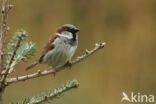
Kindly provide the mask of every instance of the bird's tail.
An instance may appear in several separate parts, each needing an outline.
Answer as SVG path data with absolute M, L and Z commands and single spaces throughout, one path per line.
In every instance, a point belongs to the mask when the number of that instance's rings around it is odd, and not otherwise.
M 38 64 L 39 64 L 39 61 L 35 61 L 34 63 L 27 67 L 26 67 L 25 71 L 26 69 L 26 71 L 29 70 L 34 67 Z

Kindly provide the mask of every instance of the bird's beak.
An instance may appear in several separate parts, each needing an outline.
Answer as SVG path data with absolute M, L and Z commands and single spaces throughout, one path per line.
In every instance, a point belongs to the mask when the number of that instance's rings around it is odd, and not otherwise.
M 76 27 L 75 32 L 79 32 L 81 30 L 77 28 Z

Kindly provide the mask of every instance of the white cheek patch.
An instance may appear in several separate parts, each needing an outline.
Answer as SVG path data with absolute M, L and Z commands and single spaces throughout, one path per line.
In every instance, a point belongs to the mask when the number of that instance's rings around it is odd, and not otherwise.
M 57 34 L 61 37 L 63 37 L 68 39 L 72 39 L 73 37 L 72 33 L 68 32 L 65 32 L 61 34 Z M 63 34 L 65 35 L 62 35 Z

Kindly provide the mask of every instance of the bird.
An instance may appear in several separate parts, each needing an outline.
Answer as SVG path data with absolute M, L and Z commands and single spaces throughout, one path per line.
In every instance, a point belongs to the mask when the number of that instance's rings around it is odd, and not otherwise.
M 39 59 L 25 69 L 25 70 L 29 70 L 36 66 L 36 65 L 41 64 L 45 64 L 55 69 L 58 68 L 62 67 L 67 64 L 71 65 L 71 61 L 70 61 L 73 56 L 74 55 L 78 45 L 78 37 L 77 32 L 78 32 L 81 30 L 75 26 L 71 24 L 64 24 L 56 29 L 56 31 L 54 35 L 50 37 L 49 41 L 48 41 L 43 50 L 43 52 Z

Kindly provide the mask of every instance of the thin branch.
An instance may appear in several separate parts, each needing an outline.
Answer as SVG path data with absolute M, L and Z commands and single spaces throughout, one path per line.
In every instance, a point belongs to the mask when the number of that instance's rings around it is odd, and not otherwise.
M 45 76 L 51 74 L 57 74 L 55 73 L 65 69 L 66 67 L 70 67 L 68 66 L 64 66 L 60 68 L 53 70 L 55 69 L 40 71 L 42 70 L 38 70 L 38 72 L 31 74 L 26 75 L 12 78 L 10 78 L 6 81 L 6 85 L 7 85 L 18 82 L 23 81 L 30 79 L 37 78 L 38 77 Z M 95 48 L 89 51 L 87 50 L 84 55 L 78 57 L 70 63 L 73 65 L 76 64 L 81 61 L 83 60 L 94 53 L 103 48 L 106 44 L 105 41 L 104 43 L 96 44 Z
M 3 64 L 4 66 L 4 62 L 3 59 L 4 61 L 4 56 L 5 52 L 4 51 L 4 47 L 6 39 L 6 35 L 7 35 L 9 29 L 8 24 L 8 14 L 9 10 L 14 6 L 9 4 L 9 0 L 3 0 L 2 9 L 1 13 L 2 13 L 1 25 L 0 34 L 0 70 L 1 72 L 4 68 Z
M 1 74 L 4 69 L 5 69 L 4 64 L 5 64 L 4 60 L 5 50 L 4 51 L 5 47 L 5 43 L 7 34 L 9 29 L 8 24 L 8 14 L 9 10 L 14 6 L 9 4 L 9 0 L 3 0 L 2 2 L 2 6 L 1 15 L 2 15 L 0 27 L 0 72 Z M 0 87 L 1 87 L 0 90 L 0 104 L 4 103 L 3 102 L 2 97 L 4 91 L 4 87 L 2 87 L 2 85 L 4 84 L 0 83 Z M 0 75 L 0 77 L 1 79 L 3 75 Z
M 53 90 L 48 90 L 50 91 L 43 92 L 37 96 L 36 96 L 29 98 L 24 99 L 23 101 L 17 102 L 14 104 L 41 104 L 45 103 L 50 102 L 54 99 L 55 99 L 59 96 L 68 91 L 74 89 L 72 88 L 76 88 L 80 85 L 79 84 L 77 80 L 73 80 L 69 81 L 65 83 L 60 87 Z

